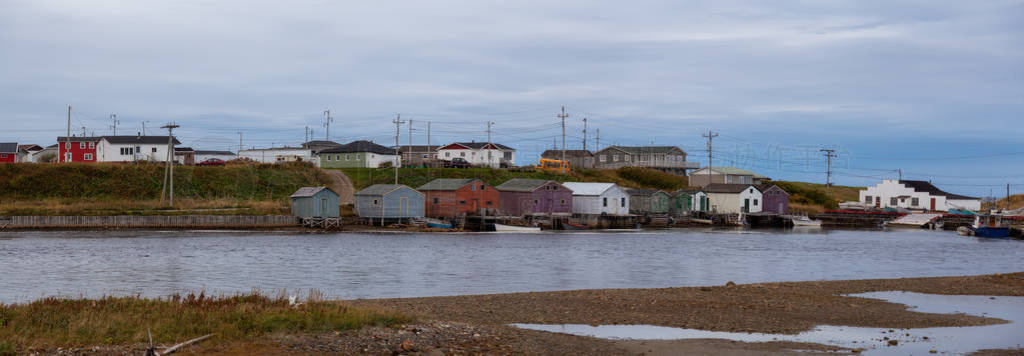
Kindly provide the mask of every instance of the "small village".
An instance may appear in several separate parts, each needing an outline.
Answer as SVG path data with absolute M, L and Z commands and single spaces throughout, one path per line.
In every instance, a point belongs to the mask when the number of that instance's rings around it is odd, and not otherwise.
M 504 170 L 533 170 L 566 174 L 574 169 L 611 170 L 627 167 L 643 167 L 686 178 L 689 188 L 673 190 L 637 189 L 606 182 L 513 178 L 492 186 L 476 178 L 438 178 L 419 186 L 406 186 L 397 180 L 390 184 L 373 184 L 345 197 L 328 187 L 302 187 L 289 198 L 294 224 L 315 229 L 337 229 L 349 226 L 481 231 L 518 231 L 658 228 L 716 226 L 763 228 L 920 228 L 954 230 L 960 234 L 993 237 L 1020 236 L 1021 211 L 983 212 L 981 199 L 946 192 L 925 180 L 886 180 L 860 191 L 858 200 L 840 203 L 838 208 L 811 215 L 790 211 L 790 192 L 773 183 L 772 179 L 748 170 L 725 166 L 701 167 L 695 162 L 687 161 L 687 153 L 675 146 L 606 146 L 595 151 L 556 149 L 545 150 L 536 166 L 516 166 L 516 149 L 494 142 L 454 142 L 443 145 L 410 145 L 386 146 L 362 139 L 343 144 L 326 140 L 309 140 L 293 147 L 239 148 L 237 152 L 181 147 L 177 137 L 136 134 L 116 136 L 59 136 L 52 145 L 0 143 L 0 160 L 7 163 L 160 164 L 215 167 L 233 163 L 270 164 L 306 162 L 326 170 L 353 169 L 418 168 L 422 175 L 439 168 L 482 168 Z M 38 222 L 26 226 L 13 217 L 6 225 L 11 228 L 36 226 Z M 345 205 L 350 205 L 353 216 L 342 216 Z M 275 219 L 274 226 L 292 225 Z

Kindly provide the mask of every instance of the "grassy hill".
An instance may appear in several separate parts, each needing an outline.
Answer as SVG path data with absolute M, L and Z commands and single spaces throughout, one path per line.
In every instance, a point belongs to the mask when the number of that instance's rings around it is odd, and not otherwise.
M 839 202 L 859 200 L 859 191 L 864 189 L 860 187 L 840 186 L 832 186 L 829 194 L 826 194 L 826 188 L 824 184 L 808 183 L 804 182 L 774 181 L 772 183 L 787 191 L 790 195 L 790 204 L 791 210 L 798 212 L 819 213 L 826 209 L 836 209 Z
M 1024 208 L 1024 194 L 1015 194 L 1017 195 L 1012 195 L 1007 198 L 1003 198 L 998 200 L 995 204 L 989 203 L 983 204 L 983 210 L 992 209 L 1006 209 L 1008 199 L 1009 200 L 1010 206 L 1009 210 Z
M 625 187 L 659 189 L 670 191 L 687 187 L 688 181 L 687 177 L 670 174 L 652 169 L 635 167 L 628 167 L 615 170 L 578 170 L 567 175 L 535 170 L 512 170 L 481 168 L 460 169 L 456 168 L 399 168 L 399 183 L 416 188 L 436 178 L 478 178 L 491 185 L 498 185 L 512 178 L 529 178 L 551 180 L 561 182 L 572 181 L 595 182 L 613 182 Z M 342 170 L 352 181 L 355 189 L 359 190 L 373 184 L 390 184 L 394 182 L 394 170 L 390 168 L 348 168 Z
M 330 185 L 332 181 L 326 174 L 309 163 L 276 165 L 235 165 L 222 167 L 175 166 L 174 186 L 176 209 L 161 207 L 159 201 L 164 175 L 164 166 L 156 164 L 119 165 L 109 164 L 14 164 L 0 165 L 0 215 L 45 214 L 76 214 L 93 215 L 127 213 L 142 213 L 147 210 L 179 210 L 254 209 L 258 212 L 277 213 L 287 208 L 287 197 L 301 186 L 316 185 Z

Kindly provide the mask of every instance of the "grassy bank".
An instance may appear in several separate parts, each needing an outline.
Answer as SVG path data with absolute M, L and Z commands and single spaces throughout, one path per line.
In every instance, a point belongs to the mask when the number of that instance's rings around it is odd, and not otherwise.
M 846 201 L 858 201 L 861 187 L 837 186 L 833 185 L 827 194 L 825 184 L 808 183 L 804 182 L 774 181 L 772 183 L 787 191 L 790 195 L 790 208 L 795 212 L 820 213 L 827 209 L 834 209 L 838 208 L 838 203 Z
M 513 170 L 482 168 L 459 169 L 455 168 L 399 168 L 399 183 L 416 188 L 436 178 L 478 178 L 491 185 L 498 185 L 512 178 L 527 178 L 551 180 L 560 182 L 571 181 L 596 182 L 613 182 L 625 187 L 660 189 L 671 191 L 687 187 L 687 177 L 674 175 L 648 168 L 629 167 L 613 170 L 600 170 L 594 169 L 574 171 L 567 175 L 535 170 Z M 372 169 L 368 168 L 341 169 L 352 181 L 357 191 L 373 184 L 390 184 L 394 182 L 394 170 L 389 168 Z
M 350 307 L 334 302 L 322 301 L 316 293 L 310 293 L 310 299 L 298 306 L 291 306 L 284 296 L 273 298 L 257 294 L 223 297 L 208 297 L 201 294 L 155 299 L 132 297 L 108 297 L 94 300 L 49 298 L 22 305 L 0 305 L 0 354 L 21 354 L 30 349 L 46 349 L 88 347 L 103 345 L 117 345 L 148 344 L 147 330 L 151 330 L 154 344 L 172 344 L 211 333 L 220 341 L 253 341 L 262 336 L 275 333 L 312 333 L 358 329 L 365 326 L 391 326 L 411 321 L 410 317 L 395 313 Z
M 995 204 L 991 203 L 984 203 L 982 207 L 983 210 L 994 209 L 1007 209 L 1007 204 L 1009 201 L 1009 209 L 1012 210 L 1017 209 L 1024 208 L 1024 194 L 1015 194 L 1017 195 L 1012 195 L 1007 198 L 998 199 Z
M 287 210 L 287 197 L 301 186 L 331 185 L 332 179 L 309 163 L 279 165 L 263 164 L 210 167 L 175 166 L 174 188 L 176 205 L 172 208 L 160 206 L 159 199 L 163 186 L 164 166 L 156 164 L 119 165 L 111 164 L 22 164 L 0 165 L 0 215 L 101 215 L 124 214 L 228 213 L 232 214 L 253 213 L 279 213 Z

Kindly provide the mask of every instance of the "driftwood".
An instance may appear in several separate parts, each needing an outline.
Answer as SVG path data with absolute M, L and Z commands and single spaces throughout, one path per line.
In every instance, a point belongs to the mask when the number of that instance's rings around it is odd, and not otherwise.
M 185 346 L 202 341 L 209 338 L 215 334 L 208 334 L 203 336 L 192 339 L 175 345 L 169 348 L 166 348 L 163 352 L 159 352 L 155 351 L 155 347 L 152 346 L 152 338 L 150 334 L 150 340 L 151 346 L 147 350 L 145 356 L 158 356 L 167 355 L 172 353 Z

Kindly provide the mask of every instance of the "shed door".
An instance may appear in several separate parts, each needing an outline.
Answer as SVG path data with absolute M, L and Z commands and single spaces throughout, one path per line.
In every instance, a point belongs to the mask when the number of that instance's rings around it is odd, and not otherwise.
M 936 209 L 936 198 L 931 198 L 930 201 L 930 205 L 931 211 L 935 211 Z
M 321 198 L 320 216 L 327 217 L 328 215 L 328 199 L 326 198 Z
M 400 200 L 400 210 L 402 215 L 404 216 L 408 216 L 408 197 L 401 197 Z
M 743 210 L 741 211 L 745 212 L 749 212 L 750 204 L 750 200 L 749 198 L 745 198 L 744 201 Z

